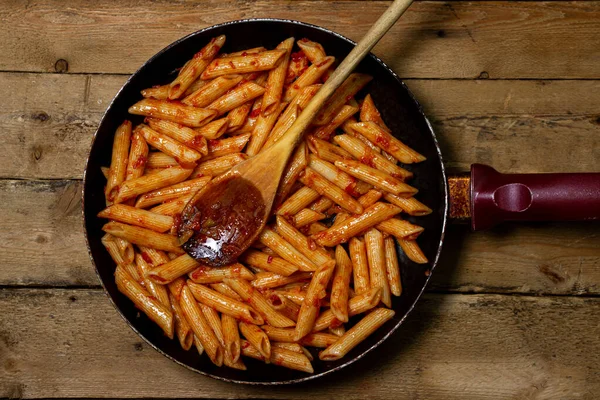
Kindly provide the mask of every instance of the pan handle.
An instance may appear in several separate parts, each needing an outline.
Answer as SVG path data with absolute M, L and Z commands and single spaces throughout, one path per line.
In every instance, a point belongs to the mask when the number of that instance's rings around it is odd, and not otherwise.
M 472 164 L 471 169 L 471 225 L 473 230 L 480 230 L 490 228 L 503 221 L 556 221 L 595 220 L 600 219 L 600 173 L 560 173 L 538 174 L 501 174 L 491 167 L 481 164 Z

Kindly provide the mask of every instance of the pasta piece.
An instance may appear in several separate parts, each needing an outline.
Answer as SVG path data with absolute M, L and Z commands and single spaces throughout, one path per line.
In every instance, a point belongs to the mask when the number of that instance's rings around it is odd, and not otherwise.
M 399 239 L 398 241 L 405 255 L 411 260 L 416 263 L 420 264 L 424 264 L 428 263 L 428 259 L 424 254 L 415 240 L 411 240 Z
M 373 228 L 368 231 L 364 235 L 370 274 L 370 284 L 372 288 L 377 287 L 381 288 L 382 291 L 381 300 L 387 307 L 391 307 L 391 297 L 389 284 L 387 278 L 385 254 L 384 242 L 383 235 L 377 229 Z
M 265 298 L 246 281 L 239 279 L 226 278 L 224 282 L 240 295 L 239 296 L 259 313 L 269 325 L 276 327 L 286 327 L 293 326 L 295 323 L 272 308 Z
M 245 280 L 251 280 L 255 279 L 254 274 L 242 265 L 237 263 L 226 267 L 217 268 L 213 268 L 205 266 L 200 266 L 189 273 L 189 278 L 194 282 L 204 284 L 221 282 L 228 278 L 237 278 Z
M 184 316 L 178 299 L 171 293 L 169 293 L 169 299 L 172 312 L 174 317 L 175 325 L 175 332 L 181 346 L 185 350 L 189 350 L 194 342 L 194 335 L 191 327 Z
M 231 168 L 247 159 L 247 155 L 242 153 L 234 153 L 212 159 L 205 162 L 201 163 L 195 168 L 191 174 L 191 178 L 197 178 L 209 175 L 214 177 L 222 174 L 230 170 Z
M 360 118 L 361 122 L 374 122 L 386 131 L 391 131 L 386 125 L 381 116 L 380 113 L 374 103 L 370 94 L 367 94 L 364 99 L 360 111 Z
M 352 154 L 351 154 L 342 148 L 320 139 L 310 134 L 307 138 L 309 147 L 313 153 L 323 160 L 332 163 L 346 159 L 352 159 Z
M 307 272 L 300 272 L 287 276 L 280 275 L 272 272 L 262 272 L 256 275 L 256 279 L 252 281 L 252 286 L 253 286 L 260 290 L 273 288 L 282 286 L 291 283 L 302 281 L 309 281 L 311 277 L 311 273 Z
M 214 38 L 188 61 L 179 72 L 178 76 L 175 79 L 170 85 L 169 90 L 169 99 L 173 100 L 178 98 L 185 93 L 186 89 L 203 73 L 209 64 L 216 56 L 225 43 L 226 38 L 225 35 L 221 35 L 215 38 Z
M 177 238 L 171 235 L 156 232 L 146 229 L 116 222 L 109 222 L 102 227 L 102 230 L 114 236 L 119 237 L 137 245 L 145 246 L 161 250 L 170 251 L 181 255 L 184 251 L 179 247 Z
M 271 346 L 270 341 L 265 332 L 256 325 L 250 324 L 243 322 L 239 322 L 239 329 L 242 334 L 260 353 L 266 359 L 270 359 L 271 355 Z
M 260 152 L 266 141 L 268 136 L 281 113 L 287 107 L 288 103 L 279 103 L 274 110 L 265 116 L 259 111 L 262 109 L 258 109 L 260 114 L 257 118 L 253 129 L 251 138 L 246 153 L 250 156 L 254 156 Z
M 244 133 L 253 132 L 255 126 L 259 117 L 262 103 L 262 98 L 258 97 L 254 102 L 252 106 L 251 110 L 246 119 L 241 126 L 235 128 L 235 133 L 237 134 Z
M 300 309 L 300 306 L 281 294 L 275 293 L 270 293 L 268 296 L 268 300 L 271 306 L 276 310 L 293 321 L 297 321 Z
M 417 193 L 417 189 L 397 179 L 386 173 L 367 166 L 366 165 L 356 161 L 345 160 L 343 161 L 336 161 L 335 166 L 350 175 L 383 190 L 398 196 L 410 197 Z
M 428 207 L 413 197 L 409 198 L 403 198 L 389 194 L 384 194 L 384 199 L 397 206 L 401 208 L 405 212 L 410 215 L 415 216 L 422 216 L 426 215 L 431 214 L 432 210 Z
M 207 306 L 199 301 L 198 305 L 204 316 L 207 322 L 211 328 L 220 345 L 224 348 L 225 344 L 222 329 L 221 321 L 218 313 L 215 309 Z
M 264 322 L 263 318 L 251 307 L 237 300 L 235 300 L 229 297 L 200 284 L 193 283 L 188 281 L 187 285 L 195 298 L 199 302 L 224 314 L 230 315 L 233 318 L 247 322 L 251 324 L 258 324 L 262 325 Z
M 194 344 L 196 348 L 199 355 L 202 355 L 204 352 L 204 348 L 200 340 L 197 336 L 194 335 Z
M 188 287 L 184 286 L 181 292 L 181 297 L 180 304 L 184 315 L 191 326 L 196 338 L 198 339 L 208 356 L 215 365 L 220 366 L 223 364 L 224 350 L 218 340 L 203 314 L 199 306 Z
M 206 138 L 193 129 L 170 121 L 161 120 L 153 118 L 147 118 L 146 120 L 150 128 L 157 132 L 167 136 L 196 151 L 204 157 L 208 152 L 208 148 Z M 153 146 L 155 147 L 162 151 L 161 146 Z M 171 153 L 164 152 L 169 155 Z M 173 157 L 177 157 L 174 154 Z
M 353 280 L 355 293 L 359 295 L 367 291 L 370 287 L 369 270 L 366 249 L 364 241 L 358 238 L 354 237 L 350 239 L 349 246 L 349 251 L 353 266 Z
M 363 212 L 362 206 L 346 192 L 333 184 L 312 169 L 308 167 L 306 167 L 304 176 L 300 178 L 301 182 L 315 191 L 320 194 L 327 197 L 345 209 L 352 213 L 359 214 Z
M 157 266 L 147 273 L 148 278 L 160 284 L 166 284 L 196 269 L 200 265 L 197 261 L 187 254 L 183 254 L 177 258 L 161 265 Z
M 406 164 L 416 163 L 424 161 L 426 158 L 403 143 L 374 122 L 350 123 L 350 128 L 358 132 L 387 152 L 399 161 Z
M 329 333 L 330 333 L 336 336 L 340 337 L 344 335 L 346 331 L 344 326 L 342 325 L 338 325 L 340 326 L 330 327 L 328 329 Z
M 143 284 L 143 280 L 137 268 L 133 263 L 133 257 L 129 260 L 126 261 L 122 253 L 119 249 L 117 242 L 118 239 L 113 236 L 109 234 L 105 234 L 102 238 L 101 241 L 103 245 L 107 250 L 109 254 L 117 266 L 122 266 L 125 271 L 137 282 L 140 284 Z
M 202 127 L 195 130 L 198 133 L 207 139 L 212 140 L 217 139 L 226 133 L 229 123 L 229 119 L 225 118 L 222 118 L 211 122 Z
M 156 298 L 159 302 L 169 309 L 171 308 L 167 289 L 165 286 L 159 285 L 149 279 L 144 275 L 151 270 L 151 266 L 144 259 L 141 254 L 136 254 L 135 258 L 135 262 L 138 269 L 142 277 L 144 282 L 144 286 L 150 294 Z
M 298 93 L 302 89 L 306 87 L 317 83 L 319 80 L 331 66 L 336 59 L 333 57 L 325 57 L 317 63 L 314 63 L 303 72 L 296 81 L 291 84 L 287 89 L 283 97 L 283 101 L 291 101 Z
M 355 73 L 351 73 L 348 77 L 335 91 L 329 99 L 323 105 L 320 112 L 313 121 L 316 126 L 325 125 L 331 121 L 336 116 L 347 101 L 347 99 L 351 98 L 367 84 L 373 79 L 370 75 Z
M 311 204 L 309 208 L 314 211 L 318 212 L 322 212 L 321 213 L 326 211 L 334 205 L 333 201 L 332 201 L 328 198 L 324 196 L 322 197 L 321 197 L 316 201 L 312 204 Z
M 233 109 L 261 95 L 265 92 L 265 88 L 253 82 L 244 82 L 235 87 L 227 92 L 222 96 L 206 107 L 209 109 L 217 110 L 217 116 L 220 116 Z
M 138 178 L 144 174 L 144 170 L 148 159 L 149 148 L 145 140 L 142 135 L 135 133 L 132 137 L 131 145 L 127 167 L 125 180 L 129 180 Z
M 221 317 L 222 330 L 225 343 L 225 348 L 224 361 L 227 360 L 226 364 L 235 365 L 238 361 L 241 354 L 241 342 L 237 323 L 236 319 L 226 314 L 222 314 Z
M 275 67 L 280 60 L 285 56 L 286 51 L 277 49 L 258 53 L 229 57 L 219 58 L 211 62 L 201 75 L 201 79 L 205 80 L 215 78 L 219 76 L 235 74 L 239 74 L 262 71 L 269 70 Z
M 115 204 L 98 213 L 98 217 L 105 218 L 125 223 L 142 227 L 153 230 L 157 232 L 164 232 L 169 230 L 173 225 L 173 219 L 172 217 L 159 214 L 122 204 Z
M 296 148 L 283 173 L 276 196 L 274 204 L 279 206 L 283 201 L 290 194 L 300 175 L 308 163 L 308 156 L 307 147 L 303 141 Z
M 167 187 L 155 190 L 141 195 L 136 202 L 135 207 L 140 208 L 145 208 L 167 201 L 179 198 L 179 197 L 190 194 L 194 194 L 211 180 L 211 176 L 207 176 L 199 178 L 192 179 Z
M 381 171 L 385 172 L 398 179 L 405 180 L 413 176 L 412 172 L 406 170 L 392 163 L 379 154 L 371 150 L 365 143 L 358 139 L 346 134 L 347 135 L 338 135 L 333 137 L 334 142 L 345 150 L 358 160 L 366 165 L 376 168 Z
M 309 167 L 322 176 L 346 192 L 352 196 L 357 197 L 361 195 L 357 190 L 357 183 L 356 179 L 337 167 L 337 166 L 321 159 L 312 153 L 309 157 Z M 370 186 L 363 186 L 363 189 L 369 190 Z
M 378 308 L 370 313 L 349 330 L 336 342 L 318 354 L 320 359 L 326 361 L 331 361 L 340 359 L 395 315 L 393 310 Z
M 336 263 L 330 299 L 330 309 L 338 320 L 342 322 L 348 322 L 348 304 L 350 279 L 352 274 L 352 263 L 346 252 L 341 245 L 337 245 L 335 251 Z
M 308 59 L 302 50 L 291 54 L 291 58 L 286 75 L 285 86 L 289 86 L 300 76 L 304 73 L 309 66 L 309 62 Z
M 124 121 L 117 129 L 113 141 L 111 165 L 110 167 L 105 190 L 105 194 L 107 201 L 112 202 L 116 195 L 120 184 L 124 181 L 126 176 L 132 125 L 130 121 Z
M 194 166 L 196 161 L 197 161 L 203 156 L 199 152 L 188 147 L 182 144 L 168 136 L 155 131 L 148 126 L 141 124 L 136 128 L 136 132 L 140 132 L 149 144 L 159 150 L 172 157 L 184 167 Z
M 296 214 L 292 219 L 294 224 L 296 228 L 300 228 L 306 225 L 308 225 L 326 218 L 325 214 L 311 210 L 312 209 L 305 208 Z
M 335 335 L 327 333 L 317 332 L 313 332 L 315 333 L 310 333 L 305 336 L 301 339 L 299 343 L 304 346 L 325 348 L 336 342 L 339 338 Z
M 194 195 L 194 193 L 190 193 L 192 194 L 185 195 L 178 198 L 171 199 L 158 206 L 151 208 L 150 211 L 160 214 L 174 216 L 178 214 L 181 214 L 184 208 L 187 203 Z
M 120 186 L 117 194 L 115 198 L 115 203 L 120 203 L 128 200 L 145 193 L 172 185 L 180 182 L 189 177 L 193 170 L 179 167 L 172 167 L 148 176 L 146 175 L 123 182 Z
M 228 126 L 226 132 L 229 133 L 234 133 L 240 129 L 244 125 L 249 114 L 252 108 L 254 103 L 253 101 L 249 101 L 233 109 L 227 114 Z M 260 97 L 255 98 L 260 100 Z
M 276 221 L 277 233 L 308 259 L 317 265 L 322 265 L 333 261 L 325 249 L 315 244 L 313 239 L 306 237 L 291 224 L 286 220 L 280 216 L 276 216 Z
M 151 320 L 157 324 L 170 339 L 173 339 L 174 330 L 173 315 L 169 309 L 152 296 L 136 281 L 128 274 L 122 266 L 118 265 L 115 271 L 115 278 L 118 290 L 131 300 L 137 308 L 143 311 Z
M 259 235 L 258 240 L 272 250 L 282 258 L 298 267 L 300 271 L 313 271 L 317 269 L 317 266 L 309 259 L 301 253 L 293 246 L 270 228 L 265 227 Z
M 242 301 L 242 298 L 232 289 L 224 283 L 221 282 L 217 283 L 213 283 L 208 285 L 214 290 L 222 294 L 235 300 Z
M 322 45 L 317 42 L 312 41 L 306 38 L 298 40 L 298 45 L 302 50 L 310 62 L 314 64 L 318 62 L 327 56 Z
M 243 149 L 250 138 L 251 134 L 247 133 L 225 139 L 217 140 L 210 140 L 208 144 L 208 155 L 210 158 L 214 158 L 233 153 L 240 153 Z
M 215 110 L 206 109 L 189 106 L 182 103 L 172 102 L 162 100 L 148 99 L 143 99 L 130 107 L 128 111 L 132 114 L 158 118 L 175 122 L 192 127 L 200 127 L 206 124 L 216 117 L 217 113 Z
M 260 251 L 248 250 L 240 258 L 241 261 L 255 267 L 283 276 L 289 276 L 298 270 L 298 267 L 293 264 L 286 261 L 282 258 L 269 255 Z
M 332 247 L 344 242 L 373 226 L 392 217 L 400 212 L 400 208 L 390 204 L 378 202 L 368 208 L 361 214 L 347 218 L 344 222 L 339 225 L 312 236 L 319 245 Z
M 335 264 L 329 264 L 321 267 L 315 272 L 312 278 L 300 310 L 294 336 L 294 341 L 298 341 L 306 335 L 312 330 L 320 308 L 321 299 L 325 297 L 325 291 L 334 270 Z
M 254 54 L 266 51 L 265 47 L 259 46 L 261 47 L 257 47 L 230 53 L 223 53 L 219 55 L 219 58 L 229 57 L 240 56 L 244 56 L 250 54 Z
M 202 80 L 200 79 L 196 79 L 186 90 L 182 95 L 184 98 L 188 96 L 198 90 L 209 82 L 209 81 Z
M 170 293 L 171 294 L 176 298 L 179 303 L 181 295 L 181 290 L 182 290 L 186 283 L 185 278 L 181 277 L 175 280 L 167 285 L 168 288 Z
M 281 347 L 272 348 L 271 361 L 273 364 L 291 369 L 309 373 L 314 373 L 314 370 L 311 364 L 309 359 L 303 354 L 292 351 Z
M 275 68 L 269 71 L 268 78 L 262 104 L 262 109 L 261 114 L 266 117 L 272 113 L 276 112 L 282 97 L 282 92 L 288 68 L 290 54 L 294 43 L 294 37 L 285 40 L 278 45 L 277 49 L 286 51 Z
M 313 223 L 308 226 L 307 235 L 311 236 L 324 231 L 328 229 L 329 228 L 325 225 L 317 222 L 318 223 Z
M 335 131 L 339 127 L 347 120 L 359 110 L 358 107 L 353 106 L 349 105 L 344 105 L 334 118 L 327 124 L 320 127 L 312 134 L 317 138 L 325 140 L 329 140 L 331 136 Z
M 150 88 L 144 89 L 141 92 L 142 96 L 146 98 L 153 98 L 159 100 L 164 100 L 168 99 L 169 85 L 157 85 Z
M 202 108 L 206 107 L 234 87 L 240 83 L 243 79 L 241 75 L 228 75 L 226 76 L 222 76 L 208 82 L 196 91 L 190 94 L 182 100 L 184 104 Z
M 147 161 L 145 167 L 145 174 L 148 174 L 147 170 L 158 170 L 175 166 L 179 166 L 176 160 L 172 157 L 166 154 L 159 151 L 152 151 L 154 152 L 149 152 Z
M 381 231 L 394 236 L 400 239 L 413 240 L 417 238 L 424 230 L 424 228 L 410 223 L 410 222 L 396 218 L 391 218 L 376 225 L 377 229 Z
M 132 244 L 126 240 L 125 240 L 121 238 L 114 238 L 114 240 L 118 248 L 120 253 L 127 264 L 132 263 L 134 260 L 135 252 L 134 252 Z
M 275 293 L 278 295 L 284 296 L 286 298 L 292 301 L 297 305 L 301 305 L 304 300 L 306 293 L 305 291 L 291 290 L 277 290 Z
M 352 316 L 364 313 L 377 306 L 381 300 L 381 288 L 376 287 L 365 290 L 366 291 L 351 298 L 348 303 L 348 312 L 349 316 Z M 331 309 L 329 309 L 320 314 L 315 323 L 313 330 L 313 332 L 318 332 L 340 323 L 334 314 Z
M 389 285 L 391 294 L 395 296 L 401 296 L 402 288 L 400 274 L 400 270 L 395 245 L 395 241 L 392 237 L 388 237 L 384 239 L 385 253 L 385 257 L 387 278 Z

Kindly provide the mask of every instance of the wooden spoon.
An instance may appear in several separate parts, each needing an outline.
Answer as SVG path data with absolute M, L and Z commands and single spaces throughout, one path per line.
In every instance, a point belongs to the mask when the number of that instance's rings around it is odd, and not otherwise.
M 269 216 L 282 174 L 292 152 L 303 136 L 304 132 L 325 102 L 344 81 L 359 63 L 411 4 L 413 0 L 395 0 L 344 60 L 320 89 L 281 139 L 267 149 L 234 167 L 226 173 L 214 179 L 197 193 L 187 204 L 182 214 L 182 221 L 178 229 L 179 241 L 186 252 L 201 263 L 215 267 L 223 266 L 235 262 L 238 256 L 252 244 L 264 227 Z

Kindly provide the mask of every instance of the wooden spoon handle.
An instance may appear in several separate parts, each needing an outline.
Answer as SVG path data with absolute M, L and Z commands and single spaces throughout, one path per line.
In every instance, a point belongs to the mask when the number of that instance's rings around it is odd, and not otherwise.
M 279 142 L 286 142 L 291 150 L 301 139 L 304 132 L 318 112 L 321 107 L 333 93 L 345 80 L 360 62 L 383 36 L 393 25 L 411 4 L 413 0 L 395 0 L 385 12 L 381 16 L 343 61 L 311 100 Z

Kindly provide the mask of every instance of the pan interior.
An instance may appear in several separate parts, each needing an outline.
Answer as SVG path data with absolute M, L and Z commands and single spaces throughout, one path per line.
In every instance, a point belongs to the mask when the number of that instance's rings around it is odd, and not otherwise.
M 123 120 L 129 119 L 135 124 L 142 122 L 142 118 L 127 113 L 128 107 L 141 99 L 140 91 L 145 88 L 170 82 L 177 75 L 177 70 L 213 37 L 224 34 L 228 37 L 222 52 L 231 52 L 258 46 L 271 49 L 288 37 L 307 38 L 321 43 L 328 54 L 340 61 L 354 47 L 353 42 L 325 29 L 295 21 L 279 20 L 244 20 L 219 25 L 197 32 L 179 40 L 161 51 L 140 68 L 127 82 L 116 96 L 103 118 L 94 138 L 84 177 L 84 221 L 90 255 L 105 289 L 117 309 L 136 332 L 159 351 L 186 367 L 218 379 L 253 384 L 282 384 L 302 381 L 315 378 L 338 369 L 359 358 L 382 341 L 398 327 L 420 296 L 437 261 L 443 238 L 447 209 L 446 179 L 438 146 L 433 132 L 420 107 L 407 88 L 389 68 L 374 56 L 367 56 L 356 71 L 371 74 L 374 78 L 365 91 L 371 94 L 385 121 L 398 138 L 427 157 L 426 161 L 416 165 L 405 166 L 416 175 L 411 184 L 419 189 L 418 199 L 434 210 L 430 216 L 414 218 L 406 215 L 406 219 L 425 227 L 425 231 L 417 240 L 431 263 L 426 265 L 418 265 L 407 259 L 399 248 L 403 293 L 401 297 L 394 297 L 393 304 L 396 316 L 341 360 L 332 362 L 319 362 L 317 352 L 313 353 L 315 374 L 311 375 L 267 364 L 251 359 L 244 359 L 248 371 L 239 371 L 224 367 L 215 367 L 205 355 L 199 357 L 193 348 L 189 351 L 182 350 L 177 340 L 168 339 L 157 326 L 137 310 L 129 300 L 117 290 L 114 278 L 115 265 L 101 243 L 103 221 L 95 216 L 105 207 L 103 188 L 106 182 L 99 167 L 109 165 L 114 131 Z

